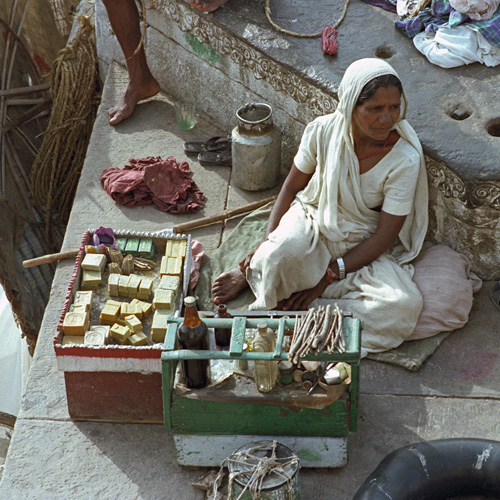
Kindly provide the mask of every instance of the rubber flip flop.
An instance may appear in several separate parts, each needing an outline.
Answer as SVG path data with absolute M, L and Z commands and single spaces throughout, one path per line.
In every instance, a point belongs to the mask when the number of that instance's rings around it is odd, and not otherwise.
M 223 151 L 231 148 L 231 138 L 226 138 L 222 139 L 219 135 L 211 138 L 204 142 L 185 142 L 183 146 L 186 153 L 191 154 L 198 154 L 205 151 L 210 151 L 214 152 Z
M 232 166 L 232 160 L 231 149 L 223 151 L 217 152 L 208 151 L 204 151 L 198 154 L 198 161 L 203 164 L 215 165 L 224 166 Z
M 490 296 L 492 300 L 496 307 L 500 310 L 500 281 L 495 283 L 494 283 L 492 287 L 490 289 Z

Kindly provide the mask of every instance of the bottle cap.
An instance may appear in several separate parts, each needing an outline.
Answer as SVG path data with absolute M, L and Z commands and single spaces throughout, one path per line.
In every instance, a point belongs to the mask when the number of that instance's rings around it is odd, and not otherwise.
M 193 296 L 188 296 L 184 298 L 184 304 L 187 306 L 191 306 L 195 305 L 196 301 L 196 298 Z
M 257 324 L 257 328 L 260 330 L 266 329 L 267 331 L 267 323 L 263 322 L 261 322 Z

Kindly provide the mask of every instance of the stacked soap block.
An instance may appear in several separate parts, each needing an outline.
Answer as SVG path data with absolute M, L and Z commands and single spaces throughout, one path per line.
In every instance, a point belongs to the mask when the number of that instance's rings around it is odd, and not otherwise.
M 63 321 L 64 343 L 84 343 L 85 333 L 89 330 L 90 322 L 90 312 L 92 307 L 93 295 L 93 291 L 77 291 L 74 300 L 65 316 Z
M 81 265 L 83 272 L 82 271 L 81 289 L 85 291 L 88 290 L 97 290 L 102 280 L 102 274 L 106 265 L 107 260 L 106 255 L 102 254 L 87 253 L 84 258 Z
M 153 285 L 153 279 L 133 274 L 128 276 L 116 273 L 110 273 L 108 281 L 108 291 L 110 296 L 115 297 L 124 297 L 137 298 L 145 300 L 149 300 L 151 296 Z
M 161 257 L 160 277 L 155 279 L 139 274 L 154 268 L 156 248 L 152 238 L 134 238 L 118 238 L 116 248 L 109 251 L 110 255 L 87 253 L 81 263 L 82 275 L 80 290 L 76 292 L 63 321 L 63 344 L 84 344 L 90 346 L 101 346 L 111 343 L 136 346 L 147 345 L 149 341 L 144 331 L 144 320 L 154 311 L 151 329 L 151 341 L 163 343 L 167 328 L 167 318 L 173 314 L 182 288 L 182 278 L 187 248 L 187 239 L 174 239 L 166 241 L 165 255 Z M 93 295 L 102 284 L 103 276 L 108 256 L 110 260 L 107 291 L 110 298 L 102 305 L 103 298 L 101 292 L 96 300 Z M 99 304 L 99 325 L 90 325 L 90 314 L 94 298 Z M 136 267 L 136 273 L 127 271 L 133 269 L 134 262 L 153 267 Z M 124 299 L 132 299 L 127 303 Z
M 166 334 L 167 326 L 167 318 L 173 314 L 176 297 L 181 288 L 182 275 L 187 248 L 187 240 L 180 239 L 167 240 L 165 254 L 162 258 L 160 269 L 160 282 L 154 293 L 153 304 L 155 310 L 151 333 L 151 339 L 156 342 L 163 342 Z
M 152 311 L 152 304 L 134 298 L 130 303 L 116 301 L 112 299 L 108 300 L 101 311 L 100 318 L 101 325 L 110 325 L 110 335 L 114 340 L 120 344 L 140 345 L 144 345 L 148 343 L 148 338 L 143 332 L 143 328 L 142 319 L 147 317 Z

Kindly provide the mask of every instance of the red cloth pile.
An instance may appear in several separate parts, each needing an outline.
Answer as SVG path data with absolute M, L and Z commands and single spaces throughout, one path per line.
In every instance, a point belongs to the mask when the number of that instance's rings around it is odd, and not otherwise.
M 178 163 L 173 156 L 163 160 L 159 157 L 148 157 L 139 159 L 129 159 L 130 165 L 126 165 L 123 169 L 112 167 L 104 170 L 101 175 L 100 180 L 102 186 L 117 203 L 130 207 L 137 205 L 153 204 L 162 211 L 176 214 L 193 213 L 204 207 L 204 195 L 189 175 L 191 171 L 187 162 Z

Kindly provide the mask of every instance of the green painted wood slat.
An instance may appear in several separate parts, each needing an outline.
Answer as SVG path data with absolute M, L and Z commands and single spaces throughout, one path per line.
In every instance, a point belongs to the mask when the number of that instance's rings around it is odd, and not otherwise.
M 304 436 L 342 437 L 348 435 L 347 420 L 347 400 L 338 400 L 322 410 L 314 409 L 261 404 L 244 404 L 195 400 L 183 397 L 175 397 L 172 402 L 171 415 L 172 427 L 176 433 L 185 434 L 216 434 L 221 435 L 244 434 L 269 435 Z
M 245 337 L 246 321 L 246 317 L 234 317 L 232 323 L 232 328 L 230 345 L 229 350 L 229 354 L 232 356 L 236 356 L 240 357 L 242 353 Z

